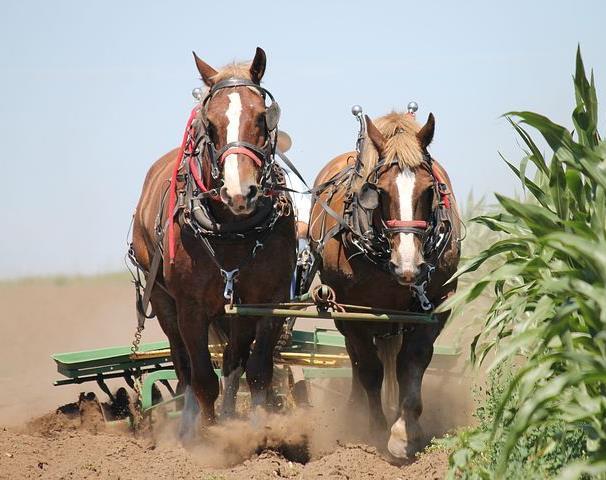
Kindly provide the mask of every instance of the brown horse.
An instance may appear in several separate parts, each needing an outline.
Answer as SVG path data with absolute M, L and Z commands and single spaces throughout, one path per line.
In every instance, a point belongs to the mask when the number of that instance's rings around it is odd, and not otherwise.
M 459 226 L 457 209 L 446 172 L 426 153 L 434 132 L 434 119 L 431 113 L 426 125 L 420 128 L 412 113 L 402 114 L 394 112 L 376 120 L 376 125 L 367 117 L 360 155 L 353 152 L 335 157 L 318 175 L 314 186 L 322 192 L 312 208 L 309 230 L 314 251 L 321 261 L 320 272 L 322 282 L 334 288 L 338 302 L 409 311 L 427 311 L 437 306 L 456 289 L 455 282 L 445 284 L 456 270 L 459 259 Z M 449 314 L 439 313 L 435 324 L 419 324 L 405 328 L 393 324 L 337 321 L 336 326 L 345 337 L 347 350 L 351 359 L 353 375 L 350 403 L 359 404 L 366 393 L 370 414 L 370 430 L 382 440 L 387 433 L 387 421 L 382 408 L 381 390 L 385 373 L 386 382 L 395 393 L 399 383 L 398 417 L 391 429 L 388 448 L 395 457 L 409 457 L 419 448 L 422 434 L 418 419 L 422 412 L 421 389 L 422 378 L 433 354 L 433 344 Z
M 195 420 L 201 407 L 203 424 L 215 423 L 214 403 L 219 393 L 219 385 L 209 354 L 209 328 L 217 327 L 229 338 L 223 356 L 222 372 L 224 391 L 222 415 L 233 416 L 240 377 L 245 371 L 254 406 L 264 406 L 272 379 L 274 347 L 280 335 L 282 322 L 272 318 L 224 318 L 224 305 L 229 301 L 252 303 L 278 302 L 288 300 L 290 278 L 295 265 L 295 229 L 289 197 L 273 188 L 283 184 L 283 174 L 274 162 L 279 109 L 270 93 L 260 85 L 266 66 L 266 55 L 259 47 L 251 65 L 232 64 L 218 71 L 194 55 L 199 73 L 208 90 L 193 113 L 184 149 L 170 151 L 153 164 L 146 177 L 134 218 L 133 251 L 139 265 L 147 272 L 153 271 L 154 257 L 159 250 L 161 260 L 157 278 L 151 294 L 152 307 L 170 343 L 172 357 L 179 381 L 179 390 L 186 393 L 180 433 L 183 440 L 191 439 L 195 432 Z

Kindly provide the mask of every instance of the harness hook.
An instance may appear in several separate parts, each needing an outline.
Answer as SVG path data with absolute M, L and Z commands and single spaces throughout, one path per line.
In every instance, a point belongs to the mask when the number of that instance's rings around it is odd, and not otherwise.
M 227 299 L 233 305 L 234 291 L 234 284 L 237 277 L 239 273 L 239 269 L 237 267 L 236 269 L 229 271 L 222 269 L 220 270 L 225 283 L 224 292 L 223 294 L 226 301 Z

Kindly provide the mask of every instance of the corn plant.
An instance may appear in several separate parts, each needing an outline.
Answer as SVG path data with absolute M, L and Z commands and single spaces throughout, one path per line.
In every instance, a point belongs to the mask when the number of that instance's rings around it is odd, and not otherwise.
M 584 432 L 586 454 L 560 471 L 561 478 L 577 478 L 582 475 L 606 475 L 606 145 L 598 133 L 598 106 L 593 74 L 588 81 L 579 49 L 577 55 L 574 79 L 576 106 L 572 114 L 574 132 L 539 114 L 525 111 L 510 112 L 505 116 L 524 144 L 524 155 L 518 167 L 505 160 L 527 193 L 522 201 L 495 194 L 501 209 L 498 213 L 476 217 L 474 221 L 504 236 L 464 265 L 456 275 L 465 277 L 490 261 L 497 265 L 476 282 L 463 289 L 445 305 L 444 309 L 471 302 L 490 287 L 495 296 L 482 328 L 472 343 L 473 360 L 480 364 L 491 351 L 494 355 L 493 367 L 507 361 L 519 365 L 500 398 L 489 435 L 466 442 L 478 451 L 486 447 L 485 443 L 500 444 L 492 472 L 481 474 L 482 478 L 502 478 L 506 476 L 508 462 L 523 437 L 547 422 L 555 421 Z M 551 152 L 549 158 L 544 155 L 530 133 L 530 128 L 537 132 Z M 536 439 L 548 452 L 550 443 L 558 441 L 547 434 Z M 530 169 L 535 171 L 531 180 Z

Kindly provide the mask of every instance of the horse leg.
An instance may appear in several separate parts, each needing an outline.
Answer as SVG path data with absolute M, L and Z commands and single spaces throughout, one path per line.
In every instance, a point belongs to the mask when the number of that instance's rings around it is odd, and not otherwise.
M 178 326 L 176 306 L 173 298 L 160 288 L 155 287 L 150 301 L 159 323 L 169 342 L 173 364 L 178 379 L 177 394 L 183 393 L 190 382 L 191 375 L 188 354 L 180 334 Z
M 202 409 L 202 423 L 206 425 L 215 423 L 215 414 L 214 405 L 219 393 L 218 379 L 214 371 L 208 346 L 209 327 L 211 322 L 209 318 L 201 314 L 202 306 L 192 301 L 182 301 L 177 303 L 179 331 L 187 349 L 191 371 L 189 387 L 185 392 L 185 404 L 182 416 L 180 433 L 181 439 L 187 442 L 195 437 L 195 415 L 198 406 Z
M 423 409 L 421 394 L 422 379 L 425 371 L 431 360 L 433 353 L 433 343 L 442 327 L 436 326 L 416 325 L 413 331 L 404 335 L 402 346 L 397 358 L 397 374 L 400 393 L 399 397 L 400 407 L 399 417 L 391 428 L 391 433 L 387 448 L 393 456 L 400 458 L 410 458 L 420 449 L 423 433 L 419 421 Z
M 362 405 L 364 394 L 364 389 L 360 380 L 359 367 L 359 359 L 354 349 L 350 343 L 347 336 L 345 339 L 345 346 L 351 362 L 352 372 L 351 393 L 348 402 L 352 407 L 358 407 Z
M 251 394 L 251 402 L 254 411 L 258 407 L 265 407 L 267 404 L 268 392 L 271 387 L 273 372 L 273 358 L 275 346 L 279 338 L 281 332 L 283 321 L 265 317 L 258 320 L 256 324 L 255 339 L 255 343 L 250 356 L 246 365 L 246 373 L 247 381 Z M 242 318 L 242 322 L 250 321 Z
M 185 442 L 192 441 L 194 431 L 193 426 L 199 413 L 199 407 L 194 395 L 190 386 L 191 378 L 191 371 L 188 353 L 179 330 L 177 311 L 174 299 L 162 289 L 155 287 L 150 300 L 161 327 L 168 339 L 171 351 L 171 356 L 178 381 L 177 394 L 184 394 L 185 399 L 183 405 L 179 437 Z
M 383 412 L 381 398 L 381 390 L 383 379 L 383 366 L 377 354 L 377 349 L 370 334 L 360 327 L 354 329 L 349 329 L 347 338 L 355 354 L 356 360 L 358 364 L 358 374 L 360 383 L 366 391 L 368 400 L 370 429 L 372 436 L 378 438 L 385 434 L 387 428 L 387 424 L 385 416 Z
M 223 393 L 223 401 L 221 411 L 221 416 L 227 418 L 235 416 L 236 400 L 241 378 L 250 354 L 250 346 L 254 337 L 254 324 L 243 322 L 238 319 L 232 319 L 230 322 L 230 335 L 229 342 L 224 351 L 222 369 Z

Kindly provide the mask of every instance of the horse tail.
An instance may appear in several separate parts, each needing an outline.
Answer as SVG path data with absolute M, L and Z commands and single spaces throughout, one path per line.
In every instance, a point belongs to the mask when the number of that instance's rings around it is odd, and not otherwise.
M 384 372 L 382 388 L 383 409 L 389 422 L 397 417 L 399 411 L 399 387 L 397 379 L 397 357 L 402 345 L 402 334 L 379 338 L 375 338 L 375 342 L 379 359 L 382 363 Z

